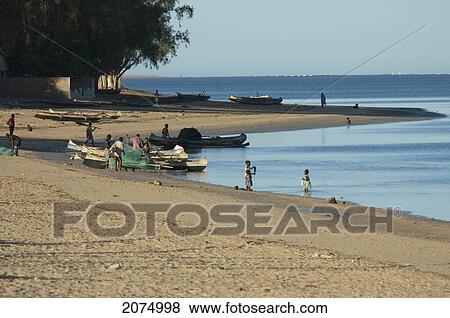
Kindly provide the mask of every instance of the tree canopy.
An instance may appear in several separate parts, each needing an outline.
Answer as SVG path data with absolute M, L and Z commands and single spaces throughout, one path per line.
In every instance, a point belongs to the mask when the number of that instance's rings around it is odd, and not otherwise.
M 180 45 L 189 45 L 189 32 L 182 29 L 182 20 L 193 17 L 193 7 L 188 5 L 181 5 L 178 0 L 16 0 L 2 0 L 0 4 L 0 52 L 8 62 L 11 74 L 18 76 L 98 76 L 104 73 L 119 76 L 138 64 L 144 64 L 148 67 L 157 67 L 168 63 L 177 53 Z

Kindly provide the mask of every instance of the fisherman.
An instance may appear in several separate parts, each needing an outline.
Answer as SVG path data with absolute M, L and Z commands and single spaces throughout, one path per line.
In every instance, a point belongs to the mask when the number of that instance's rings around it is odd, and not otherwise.
M 105 168 L 108 169 L 109 169 L 109 160 L 111 156 L 111 148 L 114 143 L 114 142 L 112 139 L 111 133 L 106 136 L 105 143 L 105 148 L 106 164 Z
M 162 137 L 166 138 L 170 138 L 169 131 L 169 125 L 167 124 L 166 123 L 162 131 Z
M 111 134 L 109 134 L 106 136 L 105 143 L 105 147 L 106 149 L 110 149 L 114 143 L 114 140 L 113 142 Z
M 143 142 L 141 138 L 140 139 L 140 134 L 136 134 L 136 135 L 133 139 L 132 143 L 134 151 L 135 150 L 139 150 L 143 148 Z
M 326 98 L 326 96 L 322 91 L 321 96 L 321 106 L 322 108 L 327 105 Z
M 115 163 L 115 170 L 117 171 L 121 171 L 123 162 L 122 159 L 122 155 L 125 153 L 124 141 L 123 137 L 119 137 L 119 140 L 116 141 L 111 148 L 111 150 L 114 155 Z
M 252 168 L 251 163 L 249 160 L 246 160 L 245 163 L 245 167 L 244 182 L 246 187 L 246 191 L 253 191 L 253 184 L 252 175 L 255 175 L 256 173 L 256 168 L 254 165 Z M 252 171 L 253 169 L 253 173 Z
M 347 117 L 346 119 L 348 127 L 349 126 L 353 123 L 352 122 L 351 119 L 349 118 L 351 117 Z
M 309 194 L 311 191 L 311 182 L 309 174 L 309 170 L 307 168 L 304 172 L 304 175 L 302 179 L 302 184 L 305 194 Z
M 15 126 L 15 114 L 11 114 L 11 115 L 8 121 L 7 120 L 7 124 L 9 129 L 9 135 L 13 135 L 14 134 Z
M 10 139 L 11 144 L 11 148 L 14 156 L 18 156 L 18 151 L 21 145 L 22 141 L 22 139 L 15 135 L 6 133 L 6 137 Z
M 92 124 L 93 123 L 89 122 L 87 127 L 86 130 L 86 140 L 84 144 L 85 146 L 90 140 L 92 147 L 96 146 L 94 144 L 94 139 L 93 132 L 98 128 L 96 127 L 92 128 Z

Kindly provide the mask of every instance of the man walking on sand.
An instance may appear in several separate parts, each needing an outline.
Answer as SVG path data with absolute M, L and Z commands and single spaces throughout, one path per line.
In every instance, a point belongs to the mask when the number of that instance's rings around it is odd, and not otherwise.
M 326 98 L 326 96 L 322 91 L 321 96 L 321 106 L 322 108 L 327 105 Z
M 92 147 L 95 147 L 94 143 L 94 139 L 93 132 L 98 128 L 96 127 L 92 128 L 92 124 L 93 123 L 89 122 L 86 131 L 86 140 L 84 144 L 85 146 L 90 140 Z

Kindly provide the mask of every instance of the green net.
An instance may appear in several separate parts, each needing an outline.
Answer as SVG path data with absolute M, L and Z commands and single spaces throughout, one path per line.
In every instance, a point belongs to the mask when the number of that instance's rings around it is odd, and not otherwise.
M 12 148 L 0 147 L 0 156 L 13 156 L 13 151 L 10 149 Z
M 126 146 L 125 150 L 125 154 L 122 155 L 122 164 L 123 168 L 131 169 L 152 170 L 159 169 L 159 165 L 146 162 L 144 154 L 142 150 L 136 150 Z M 115 160 L 113 156 L 109 160 L 109 165 L 110 169 L 115 169 Z

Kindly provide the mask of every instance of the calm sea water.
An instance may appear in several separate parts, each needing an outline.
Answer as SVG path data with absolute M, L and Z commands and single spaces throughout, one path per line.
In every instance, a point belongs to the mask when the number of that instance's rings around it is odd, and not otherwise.
M 230 186 L 243 185 L 244 161 L 248 159 L 258 168 L 255 180 L 255 190 L 301 195 L 300 178 L 307 167 L 311 172 L 313 196 L 324 197 L 334 196 L 346 200 L 379 207 L 397 207 L 416 214 L 450 221 L 450 119 L 444 118 L 429 121 L 332 128 L 270 133 L 248 134 L 251 147 L 244 149 L 205 149 L 193 155 L 197 157 L 206 156 L 210 163 L 205 173 L 175 174 L 176 177 Z M 326 91 L 329 97 L 329 102 L 352 105 L 356 102 L 363 106 L 410 107 L 420 107 L 450 115 L 450 75 L 387 76 L 350 76 Z M 225 99 L 229 94 L 248 95 L 258 92 L 275 96 L 282 96 L 290 102 L 302 101 L 338 78 L 333 76 L 312 76 L 307 77 L 181 78 L 143 79 L 128 79 L 125 84 L 130 87 L 170 93 L 176 91 L 191 93 L 205 90 L 215 99 Z M 318 103 L 316 96 L 307 103 Z

